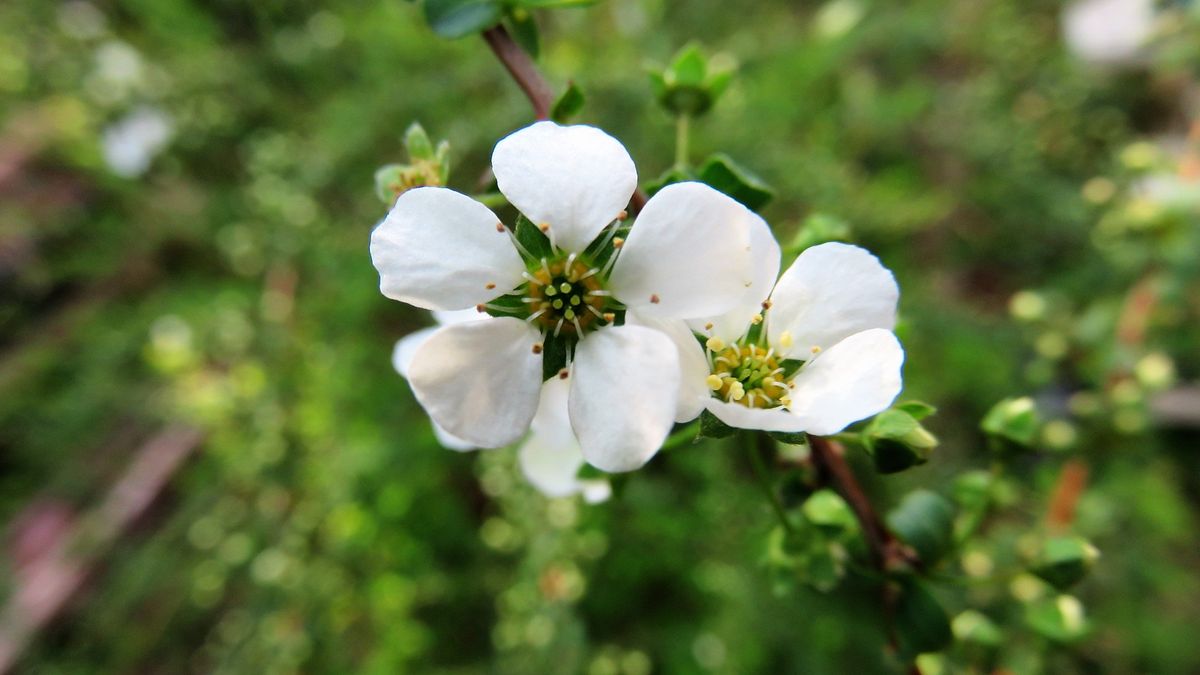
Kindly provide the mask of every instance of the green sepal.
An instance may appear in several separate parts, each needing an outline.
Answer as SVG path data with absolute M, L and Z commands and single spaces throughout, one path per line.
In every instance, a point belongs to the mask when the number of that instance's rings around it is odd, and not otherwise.
M 786 432 L 772 431 L 767 433 L 771 438 L 779 442 L 791 445 L 807 445 L 807 435 L 803 432 Z
M 651 83 L 657 100 L 663 107 L 676 116 L 699 116 L 708 111 L 727 88 L 733 77 L 733 68 L 731 63 L 718 57 L 709 59 L 696 44 L 692 43 L 682 48 L 665 69 L 650 71 Z
M 895 405 L 894 408 L 904 411 L 918 421 L 926 418 L 936 413 L 937 408 L 927 403 L 917 400 L 911 400 Z
M 543 381 L 560 376 L 560 372 L 566 367 L 573 348 L 574 339 L 561 335 L 555 337 L 547 332 L 543 342 L 543 351 L 542 355 L 543 363 L 542 369 L 543 373 Z
M 1087 575 L 1099 557 L 1099 551 L 1087 540 L 1077 536 L 1066 536 L 1047 539 L 1031 562 L 1030 571 L 1056 588 L 1061 591 L 1066 590 L 1080 581 Z
M 916 578 L 907 578 L 902 582 L 894 618 L 897 641 L 900 652 L 907 661 L 919 654 L 938 651 L 949 645 L 953 638 L 949 618 L 945 610 L 924 584 Z
M 718 439 L 728 437 L 734 435 L 739 430 L 726 424 L 719 419 L 708 410 L 704 410 L 701 414 L 700 419 L 700 429 L 697 437 Z
M 805 361 L 798 359 L 785 359 L 779 362 L 779 364 L 784 370 L 782 377 L 786 380 L 790 378 L 804 365 Z
M 452 39 L 478 33 L 499 23 L 503 13 L 501 3 L 495 0 L 424 0 L 424 12 L 426 20 L 435 33 L 444 38 Z
M 851 229 L 847 223 L 835 217 L 826 214 L 814 213 L 806 218 L 786 249 L 788 253 L 797 254 L 810 247 L 833 241 L 849 241 L 851 237 Z
M 927 462 L 932 451 L 937 445 L 937 439 L 920 425 L 917 419 L 905 411 L 893 408 L 885 411 L 874 417 L 861 434 L 862 443 L 873 459 L 877 470 L 885 474 L 896 473 Z
M 760 211 L 774 196 L 774 190 L 759 177 L 748 169 L 740 165 L 723 153 L 716 153 L 706 159 L 697 174 L 700 181 L 731 197 L 753 211 Z
M 552 107 L 550 116 L 553 121 L 564 124 L 577 115 L 583 108 L 585 101 L 584 93 L 573 81 L 569 81 L 566 89 L 558 98 Z
M 405 148 L 411 160 L 432 160 L 436 157 L 433 145 L 428 135 L 419 122 L 413 122 L 407 129 L 404 136 L 404 142 Z
M 540 38 L 537 24 L 532 13 L 521 7 L 509 9 L 506 16 L 506 23 L 514 40 L 533 58 L 537 59 L 540 54 Z
M 588 246 L 582 254 L 582 259 L 593 266 L 602 269 L 606 267 L 609 260 L 615 253 L 615 249 L 612 245 L 612 240 L 618 237 L 627 238 L 632 224 L 626 221 L 615 225 L 617 231 L 613 232 L 607 228 L 600 233 Z
M 395 201 L 399 193 L 405 189 L 404 175 L 409 166 L 397 164 L 388 164 L 377 169 L 374 175 L 374 183 L 376 196 L 384 203 L 390 205 Z
M 514 232 L 516 240 L 524 247 L 525 252 L 521 252 L 522 257 L 526 256 L 526 252 L 533 257 L 525 259 L 527 264 L 538 266 L 542 258 L 549 258 L 553 256 L 553 248 L 548 237 L 531 221 L 523 215 L 518 215 Z
M 443 186 L 448 184 L 451 165 L 449 156 L 450 150 L 450 143 L 446 140 L 442 140 L 437 146 L 435 154 L 435 161 L 439 169 L 439 175 L 441 183 Z
M 901 540 L 915 550 L 923 564 L 931 566 L 940 560 L 950 549 L 953 543 L 953 524 L 955 512 L 953 504 L 938 494 L 925 490 L 916 490 L 906 496 L 887 516 L 888 526 Z
M 985 415 L 980 424 L 981 430 L 985 432 L 993 449 L 1001 453 L 1018 451 L 1032 446 L 1036 440 L 1040 431 L 1041 423 L 1036 406 L 1030 397 L 1008 398 L 999 402 Z

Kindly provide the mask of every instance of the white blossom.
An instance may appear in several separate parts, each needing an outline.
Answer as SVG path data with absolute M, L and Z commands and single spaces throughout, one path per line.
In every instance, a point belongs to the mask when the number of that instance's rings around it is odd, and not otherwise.
M 548 237 L 552 251 L 546 256 L 530 256 L 490 209 L 448 188 L 416 188 L 403 193 L 372 235 L 371 252 L 385 296 L 430 310 L 459 310 L 473 307 L 499 316 L 439 328 L 415 351 L 408 376 L 416 397 L 436 423 L 455 436 L 477 447 L 500 447 L 520 440 L 533 421 L 542 393 L 544 348 L 552 341 L 569 338 L 570 364 L 558 376 L 568 380 L 568 419 L 588 463 L 610 472 L 640 468 L 656 452 L 675 421 L 680 379 L 678 352 L 669 338 L 655 329 L 620 320 L 630 312 L 655 320 L 678 320 L 722 314 L 736 306 L 754 285 L 749 234 L 758 216 L 728 197 L 700 183 L 671 184 L 651 198 L 626 234 L 621 221 L 638 181 L 633 162 L 620 143 L 597 128 L 539 122 L 498 142 L 491 159 L 498 186 L 507 199 Z M 602 263 L 592 259 L 607 248 L 613 255 Z

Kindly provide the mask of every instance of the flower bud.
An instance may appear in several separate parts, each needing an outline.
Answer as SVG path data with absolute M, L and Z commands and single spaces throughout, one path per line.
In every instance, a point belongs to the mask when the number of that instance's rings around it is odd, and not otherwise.
M 656 96 L 662 106 L 676 116 L 698 116 L 707 112 L 726 89 L 734 74 L 735 64 L 730 58 L 720 55 L 709 58 L 694 44 L 689 44 L 679 51 L 670 65 L 662 71 L 651 71 L 650 75 Z
M 449 175 L 449 144 L 445 141 L 440 142 L 435 149 L 427 134 L 419 123 L 414 122 L 405 133 L 404 143 L 410 164 L 389 164 L 378 169 L 375 174 L 375 187 L 377 196 L 385 203 L 392 204 L 400 194 L 414 187 L 435 186 L 443 186 L 447 184 Z
M 881 473 L 895 473 L 926 462 L 932 451 L 938 444 L 936 437 L 927 430 L 910 413 L 897 409 L 890 409 L 876 416 L 868 425 L 862 435 L 863 444 L 874 460 L 876 468 Z
M 1083 579 L 1094 565 L 1099 556 L 1099 551 L 1089 541 L 1077 536 L 1047 538 L 1031 561 L 1030 571 L 1059 590 L 1066 590 Z
M 1034 401 L 1029 396 L 1002 400 L 998 403 L 986 414 L 981 422 L 981 428 L 989 437 L 993 449 L 999 452 L 1011 452 L 1030 447 L 1038 436 L 1041 424 Z

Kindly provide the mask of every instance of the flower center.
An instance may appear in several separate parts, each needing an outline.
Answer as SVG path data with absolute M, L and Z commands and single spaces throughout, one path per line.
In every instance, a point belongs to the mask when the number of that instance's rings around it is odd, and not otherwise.
M 587 264 L 574 253 L 555 261 L 542 260 L 542 266 L 529 272 L 526 296 L 522 301 L 528 304 L 531 312 L 529 320 L 538 322 L 546 332 L 551 332 L 556 338 L 560 333 L 580 337 L 591 330 L 614 320 L 614 315 L 606 310 L 610 296 L 609 292 L 603 289 L 598 269 Z
M 707 383 L 714 396 L 752 408 L 772 408 L 790 405 L 790 378 L 785 377 L 785 370 L 774 350 L 753 344 L 736 343 L 726 347 L 719 338 L 710 338 L 707 345 L 709 359 L 711 368 Z

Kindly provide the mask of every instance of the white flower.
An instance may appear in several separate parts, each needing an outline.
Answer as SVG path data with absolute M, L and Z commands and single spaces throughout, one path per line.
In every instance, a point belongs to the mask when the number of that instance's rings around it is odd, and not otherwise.
M 1153 33 L 1155 17 L 1154 0 L 1080 0 L 1069 5 L 1063 10 L 1063 34 L 1070 51 L 1083 61 L 1096 64 L 1123 64 L 1135 62 L 1143 55 L 1147 40 Z
M 703 347 L 684 324 L 658 322 L 659 329 L 669 332 L 680 350 L 683 374 L 680 415 L 706 409 L 727 425 L 741 428 L 829 435 L 887 408 L 900 392 L 903 350 L 892 332 L 899 291 L 891 274 L 874 256 L 859 247 L 829 242 L 804 251 L 778 281 L 768 303 L 754 303 L 702 324 L 693 322 L 691 328 L 699 334 Z M 760 266 L 778 270 L 779 248 L 768 245 L 754 249 Z
M 105 129 L 102 138 L 102 148 L 105 161 L 113 172 L 123 177 L 134 178 L 146 172 L 154 158 L 166 148 L 174 134 L 174 125 L 170 116 L 158 108 L 147 106 L 141 106 Z
M 512 444 L 526 432 L 537 410 L 543 379 L 543 352 L 568 353 L 570 364 L 559 376 L 569 378 L 568 417 L 588 463 L 609 472 L 638 469 L 655 453 L 674 422 L 680 378 L 677 351 L 666 335 L 641 325 L 619 325 L 627 310 L 665 321 L 721 314 L 734 307 L 752 285 L 749 227 L 758 218 L 735 201 L 700 183 L 680 183 L 664 188 L 650 200 L 626 235 L 620 220 L 638 181 L 632 160 L 619 142 L 596 128 L 541 122 L 510 135 L 495 146 L 492 161 L 499 189 L 550 241 L 543 252 L 532 253 L 483 205 L 450 189 L 427 187 L 405 191 L 371 237 L 371 257 L 381 276 L 381 292 L 391 298 L 436 311 L 475 308 L 500 315 L 440 328 L 415 352 L 408 377 L 416 396 L 433 419 L 453 435 L 482 448 Z
M 552 378 L 543 384 L 537 411 L 532 421 L 531 432 L 518 450 L 518 462 L 523 473 L 532 485 L 549 497 L 564 497 L 581 494 L 588 503 L 604 502 L 611 494 L 611 486 L 606 479 L 579 479 L 578 474 L 585 462 L 578 443 L 571 429 L 567 412 L 568 382 L 558 378 Z M 437 329 L 432 327 L 419 330 L 399 340 L 393 351 L 393 365 L 401 376 L 407 377 L 414 353 Z M 452 435 L 435 422 L 431 423 L 440 444 L 452 450 L 467 451 L 475 449 L 473 445 Z M 440 326 L 482 319 L 473 309 L 453 312 L 433 312 Z

